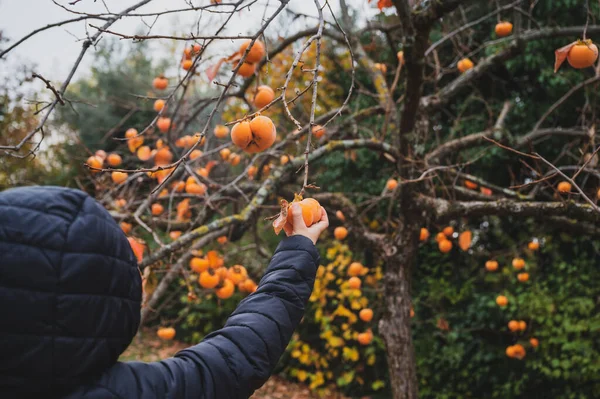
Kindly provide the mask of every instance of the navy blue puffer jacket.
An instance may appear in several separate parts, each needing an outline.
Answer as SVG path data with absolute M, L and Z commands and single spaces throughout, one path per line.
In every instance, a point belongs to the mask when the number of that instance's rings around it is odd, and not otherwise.
M 23 398 L 150 399 L 157 398 L 247 398 L 267 380 L 301 319 L 312 290 L 319 257 L 315 247 L 309 239 L 299 236 L 284 239 L 278 247 L 256 292 L 243 300 L 222 329 L 214 332 L 197 345 L 180 352 L 172 358 L 156 363 L 117 362 L 119 355 L 127 348 L 140 325 L 141 278 L 134 256 L 122 231 L 102 206 L 82 191 L 53 187 L 27 187 L 0 192 L 0 399 Z

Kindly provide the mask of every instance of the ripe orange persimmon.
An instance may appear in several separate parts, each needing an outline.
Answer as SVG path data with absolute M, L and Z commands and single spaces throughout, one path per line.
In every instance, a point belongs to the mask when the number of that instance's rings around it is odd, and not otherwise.
M 360 289 L 362 284 L 362 282 L 359 277 L 353 276 L 355 277 L 350 277 L 350 279 L 348 281 L 349 287 L 352 289 Z
M 241 156 L 235 153 L 231 153 L 228 158 L 228 162 L 233 166 L 237 166 L 241 161 Z
M 202 49 L 202 46 L 200 44 L 196 43 L 194 43 L 192 47 L 192 51 L 193 55 L 195 55 L 199 53 Z
M 152 156 L 152 152 L 149 146 L 142 146 L 137 149 L 136 156 L 142 161 L 146 161 L 150 159 Z
M 227 137 L 228 136 L 230 131 L 228 127 L 224 125 L 216 125 L 213 131 L 215 137 L 222 139 Z
M 464 183 L 465 187 L 469 189 L 477 189 L 478 186 L 479 185 L 469 180 L 465 180 Z
M 488 260 L 485 264 L 485 266 L 486 270 L 492 272 L 497 270 L 498 268 L 498 262 L 494 260 Z
M 346 220 L 345 216 L 341 210 L 337 210 L 336 212 L 336 216 L 340 221 L 344 222 Z
M 165 133 L 168 131 L 171 126 L 171 118 L 161 117 L 157 119 L 156 125 L 161 133 Z
M 537 348 L 539 345 L 539 340 L 536 338 L 531 337 L 529 341 L 531 346 L 534 348 Z
M 320 220 L 322 215 L 322 211 L 319 202 L 311 198 L 307 198 L 300 201 L 296 202 L 301 208 L 304 221 L 307 227 L 309 227 Z M 293 216 L 291 207 L 292 205 L 291 202 L 288 208 L 287 219 L 287 223 L 291 226 L 293 226 Z
M 516 350 L 515 350 L 514 346 L 508 346 L 505 352 L 507 356 L 511 358 L 515 357 Z
M 213 269 L 208 269 L 208 270 L 201 272 L 198 280 L 200 285 L 204 288 L 210 289 L 215 287 L 219 284 L 220 280 L 219 274 L 218 276 Z
M 443 253 L 447 253 L 451 251 L 452 247 L 452 242 L 446 239 L 444 239 L 438 243 L 439 250 Z
M 154 159 L 155 165 L 160 166 L 164 165 L 168 165 L 172 161 L 173 157 L 173 155 L 171 151 L 170 151 L 168 147 L 163 147 L 155 153 Z
M 519 282 L 525 282 L 529 280 L 529 274 L 527 273 L 519 273 L 517 276 Z
M 359 313 L 359 317 L 362 321 L 366 322 L 370 322 L 371 321 L 373 317 L 373 313 L 372 309 L 366 308 L 364 309 L 362 309 Z
M 108 164 L 113 167 L 119 166 L 122 162 L 122 160 L 121 156 L 115 153 L 110 153 L 112 154 L 108 155 L 107 160 Z
M 256 40 L 253 44 L 248 53 L 246 57 L 246 62 L 253 63 L 259 62 L 265 55 L 265 46 L 260 40 Z M 247 40 L 241 45 L 239 49 L 239 53 L 243 56 L 251 42 L 251 40 Z
M 241 291 L 249 293 L 251 293 L 255 292 L 258 287 L 256 283 L 251 279 L 246 279 L 246 280 L 240 283 L 238 287 L 239 287 Z
M 255 71 L 256 67 L 255 64 L 247 63 L 249 62 L 245 62 L 239 67 L 238 71 L 238 75 L 243 76 L 241 77 L 247 78 L 253 75 Z
M 436 238 L 435 238 L 438 243 L 444 240 L 447 240 L 446 235 L 442 232 L 440 232 L 436 234 Z
M 463 73 L 473 68 L 474 67 L 474 63 L 468 58 L 463 58 L 457 63 L 457 67 L 460 72 Z
M 237 146 L 246 152 L 251 153 L 255 153 L 263 151 L 272 146 L 276 138 L 276 128 L 271 119 L 265 116 L 259 115 L 252 119 L 250 122 L 246 121 L 239 122 L 232 128 L 231 135 L 232 142 Z
M 168 86 L 168 79 L 161 75 L 160 76 L 155 78 L 152 83 L 154 88 L 158 90 L 163 90 L 167 88 Z
M 498 23 L 495 27 L 495 32 L 498 37 L 505 37 L 511 34 L 512 33 L 513 25 L 512 23 L 505 21 L 503 21 Z
M 236 285 L 245 280 L 248 276 L 247 271 L 245 267 L 241 265 L 235 265 L 228 269 L 227 276 L 227 278 L 232 281 Z
M 515 270 L 522 270 L 525 266 L 526 265 L 524 259 L 520 258 L 514 258 L 512 261 L 512 265 Z
M 193 60 L 189 59 L 186 59 L 182 61 L 181 65 L 184 70 L 189 70 L 193 65 Z
M 527 325 L 525 321 L 522 320 L 518 322 L 519 328 L 519 330 L 524 331 L 527 329 Z
M 258 87 L 257 92 L 254 98 L 254 105 L 260 109 L 264 107 L 270 103 L 275 99 L 275 92 L 271 87 L 264 85 Z
M 190 267 L 193 271 L 197 273 L 201 273 L 207 271 L 209 268 L 209 264 L 208 260 L 204 258 L 194 257 L 190 260 Z
M 357 262 L 353 262 L 349 265 L 348 270 L 348 275 L 352 277 L 354 277 L 359 276 L 362 272 L 364 266 L 361 263 Z
M 429 229 L 423 228 L 420 229 L 420 233 L 419 240 L 422 241 L 427 241 L 430 236 L 430 234 L 428 230 Z
M 132 228 L 132 224 L 128 223 L 123 221 L 123 222 L 120 223 L 120 226 L 123 232 L 127 235 L 131 232 Z
M 558 184 L 557 188 L 559 192 L 564 193 L 568 193 L 570 192 L 572 187 L 571 183 L 564 181 L 562 181 Z
M 227 148 L 222 148 L 219 153 L 221 157 L 224 161 L 228 159 L 232 151 Z
M 144 141 L 144 137 L 140 136 L 137 136 L 137 130 L 133 129 L 129 129 L 126 134 L 127 139 L 128 137 L 127 144 L 129 149 L 131 153 L 134 153 L 142 145 Z
M 539 246 L 539 241 L 535 240 L 528 243 L 528 249 L 532 251 L 536 251 L 538 250 L 540 245 Z
M 572 67 L 578 69 L 586 68 L 594 65 L 598 57 L 598 50 L 597 46 L 590 39 L 584 41 L 580 40 L 572 47 L 567 55 L 567 60 Z
M 288 163 L 290 159 L 288 155 L 283 155 L 280 157 L 280 161 L 281 165 L 284 165 Z
M 202 183 L 194 183 L 190 184 L 186 184 L 185 191 L 189 194 L 204 195 L 206 192 L 206 185 Z
M 215 291 L 216 296 L 221 299 L 226 299 L 230 298 L 233 294 L 235 289 L 235 286 L 233 282 L 228 279 L 224 279 L 226 280 L 223 280 L 223 286 Z
M 372 341 L 373 337 L 372 332 L 371 333 L 370 330 L 368 332 L 360 333 L 357 336 L 357 341 L 362 345 L 369 345 Z
M 386 184 L 386 188 L 388 191 L 392 191 L 395 190 L 398 185 L 398 183 L 396 179 L 391 178 L 387 180 Z
M 221 245 L 222 245 L 226 244 L 228 240 L 227 236 L 221 236 L 217 238 L 217 242 Z
M 442 231 L 446 237 L 451 237 L 453 235 L 454 231 L 453 227 L 451 226 L 446 226 Z
M 189 156 L 190 160 L 193 160 L 203 155 L 203 153 L 202 151 L 198 149 L 194 149 L 190 154 Z
M 340 227 L 336 227 L 334 230 L 334 235 L 336 239 L 340 241 L 345 239 L 347 237 L 348 231 L 345 227 L 341 226 Z
M 179 238 L 182 234 L 182 232 L 178 230 L 174 230 L 169 233 L 169 237 L 173 240 L 175 240 Z
M 157 112 L 159 112 L 163 109 L 165 105 L 165 101 L 161 99 L 157 99 L 154 103 L 153 105 L 153 109 Z
M 508 324 L 508 327 L 511 332 L 515 332 L 520 330 L 519 322 L 515 320 L 510 320 Z
M 117 208 L 121 208 L 125 206 L 127 203 L 127 201 L 125 199 L 121 198 L 120 199 L 116 199 L 114 202 L 114 206 Z
M 120 184 L 126 181 L 128 177 L 128 174 L 123 172 L 113 171 L 111 174 L 112 181 L 117 184 Z
M 161 204 L 157 203 L 153 203 L 151 207 L 151 212 L 153 216 L 157 216 L 161 215 L 164 211 L 164 207 Z
M 99 169 L 102 168 L 103 164 L 103 159 L 95 155 L 93 155 L 88 158 L 86 162 L 90 167 Z M 97 173 L 99 171 L 92 170 L 91 172 L 93 173 Z
M 326 132 L 326 128 L 325 128 L 320 125 L 314 125 L 311 131 L 314 136 L 318 139 L 319 139 L 324 136 Z
M 255 177 L 258 170 L 258 169 L 256 166 L 252 165 L 250 166 L 249 167 L 247 173 L 250 179 L 252 179 Z
M 171 327 L 162 327 L 164 328 L 159 328 L 157 331 L 157 335 L 160 339 L 165 340 L 171 340 L 175 337 L 176 333 L 175 329 Z
M 498 297 L 497 295 L 496 301 L 497 305 L 503 307 L 507 305 L 508 303 L 508 299 L 507 297 L 503 295 L 499 295 Z

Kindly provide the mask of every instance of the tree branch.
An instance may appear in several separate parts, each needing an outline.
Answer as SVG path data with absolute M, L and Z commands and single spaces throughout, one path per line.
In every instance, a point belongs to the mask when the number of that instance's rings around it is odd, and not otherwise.
M 495 215 L 498 216 L 513 216 L 546 218 L 550 216 L 565 216 L 588 222 L 593 221 L 600 221 L 600 215 L 588 204 L 581 204 L 570 201 L 557 202 L 520 201 L 505 199 L 494 201 L 451 201 L 422 195 L 417 198 L 417 202 L 422 206 L 431 210 L 433 214 L 438 222 L 446 221 L 460 217 L 475 217 Z

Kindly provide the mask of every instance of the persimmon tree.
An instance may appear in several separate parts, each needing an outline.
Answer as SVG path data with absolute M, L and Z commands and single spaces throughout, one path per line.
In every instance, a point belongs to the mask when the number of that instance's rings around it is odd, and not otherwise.
M 156 76 L 148 93 L 136 93 L 130 99 L 153 109 L 151 117 L 132 125 L 129 112 L 106 134 L 121 144 L 111 154 L 92 148 L 84 159 L 97 195 L 127 232 L 140 262 L 145 284 L 143 322 L 151 318 L 179 275 L 186 276 L 189 301 L 195 300 L 198 290 L 213 290 L 219 298 L 228 299 L 236 289 L 250 294 L 256 285 L 242 266 L 226 269 L 218 251 L 199 252 L 214 242 L 237 242 L 250 235 L 260 249 L 259 227 L 273 222 L 276 232 L 285 226 L 288 200 L 312 197 L 337 217 L 335 237 L 362 243 L 382 265 L 383 315 L 378 327 L 387 351 L 390 382 L 394 398 L 416 398 L 418 387 L 411 333 L 411 278 L 420 243 L 433 239 L 428 229 L 456 220 L 491 216 L 544 218 L 588 234 L 597 234 L 599 188 L 597 179 L 596 98 L 590 93 L 581 104 L 581 96 L 600 82 L 596 48 L 589 38 L 600 32 L 600 27 L 590 23 L 588 6 L 579 25 L 563 26 L 535 18 L 537 2 L 513 1 L 483 2 L 451 0 L 424 1 L 406 0 L 377 1 L 381 15 L 358 28 L 347 0 L 339 0 L 339 14 L 334 13 L 329 3 L 318 0 L 304 4 L 316 17 L 293 11 L 288 0 L 280 0 L 276 7 L 265 7 L 263 19 L 246 35 L 229 36 L 225 32 L 233 17 L 263 4 L 255 0 L 219 2 L 153 13 L 137 10 L 152 1 L 145 0 L 120 12 L 85 13 L 85 0 L 61 6 L 75 15 L 72 19 L 38 29 L 0 51 L 1 58 L 30 36 L 62 24 L 85 21 L 90 32 L 69 75 L 59 86 L 41 78 L 53 99 L 45 105 L 37 126 L 15 143 L 0 143 L 4 156 L 26 157 L 35 154 L 53 109 L 69 105 L 68 86 L 83 57 L 102 36 L 143 43 L 150 40 L 176 42 L 179 49 L 173 67 Z M 487 97 L 485 90 L 511 78 L 507 64 L 527 57 L 534 44 L 549 40 L 571 45 L 557 46 L 556 63 L 568 61 L 554 76 L 567 72 L 574 83 L 568 91 L 559 94 L 526 130 L 513 130 L 511 125 L 527 126 L 523 100 L 509 90 Z M 351 161 L 365 153 L 374 154 L 386 181 L 376 196 L 316 186 L 324 162 L 337 152 L 344 152 Z M 130 35 L 111 29 L 115 20 L 154 18 L 177 13 L 197 13 L 196 31 L 181 35 L 155 32 L 149 24 L 144 34 Z M 446 230 L 436 236 L 441 253 L 470 249 L 472 233 Z M 477 162 L 488 155 L 507 158 L 507 177 L 477 175 Z M 275 40 L 269 36 L 273 22 L 290 16 L 305 21 L 305 29 Z M 553 117 L 559 107 L 576 106 L 567 125 Z M 377 210 L 382 228 L 367 225 L 362 217 Z M 555 54 L 548 54 L 548 66 L 540 67 L 540 74 L 553 70 Z M 360 289 L 360 274 L 347 279 L 351 289 Z M 365 187 L 373 182 L 359 173 L 352 177 Z M 373 337 L 366 330 L 357 340 L 367 345 Z M 522 348 L 512 346 L 510 357 L 522 357 Z M 191 271 L 199 274 L 198 286 L 188 282 Z M 161 334 L 172 340 L 175 330 L 161 330 Z M 551 138 L 559 152 L 543 144 Z M 362 321 L 372 318 L 367 310 L 360 315 Z M 307 210 L 307 223 L 316 213 Z M 145 237 L 145 244 L 132 236 Z M 512 328 L 521 328 L 517 319 Z

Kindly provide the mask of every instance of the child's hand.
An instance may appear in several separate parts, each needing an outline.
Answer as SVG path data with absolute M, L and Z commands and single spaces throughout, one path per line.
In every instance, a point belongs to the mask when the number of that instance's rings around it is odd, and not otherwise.
M 309 227 L 307 227 L 303 219 L 301 207 L 297 204 L 293 202 L 291 209 L 293 220 L 293 227 L 287 225 L 283 227 L 287 236 L 300 235 L 308 237 L 315 245 L 320 235 L 329 225 L 328 215 L 325 209 L 321 206 L 322 215 L 320 220 Z

